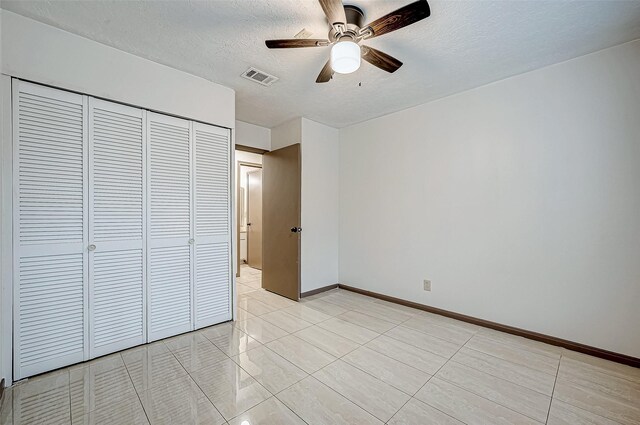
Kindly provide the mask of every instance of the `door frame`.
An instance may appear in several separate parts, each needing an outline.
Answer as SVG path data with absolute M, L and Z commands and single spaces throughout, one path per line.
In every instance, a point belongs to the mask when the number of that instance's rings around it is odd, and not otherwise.
M 11 386 L 13 382 L 13 287 L 13 131 L 12 108 L 12 86 L 14 82 L 10 76 L 2 74 L 0 80 L 2 87 L 0 91 L 0 106 L 2 126 L 0 153 L 0 208 L 2 213 L 0 220 L 0 250 L 1 254 L 0 265 L 1 292 L 0 331 L 1 346 L 0 361 L 0 377 L 4 378 L 6 386 Z
M 240 185 L 240 171 L 242 166 L 252 167 L 262 169 L 262 164 L 244 161 L 237 161 L 236 174 L 236 201 L 235 205 L 236 213 L 236 238 L 237 242 L 236 251 L 236 262 L 237 264 L 236 277 L 240 277 L 240 270 L 241 266 L 240 257 L 240 211 L 239 207 L 240 193 L 241 186 Z M 261 154 L 262 156 L 263 152 L 255 152 Z

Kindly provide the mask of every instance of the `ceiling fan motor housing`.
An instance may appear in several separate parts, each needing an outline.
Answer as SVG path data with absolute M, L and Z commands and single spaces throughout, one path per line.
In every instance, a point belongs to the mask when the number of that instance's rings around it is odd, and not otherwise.
M 359 33 L 364 21 L 364 14 L 362 10 L 356 6 L 350 5 L 345 5 L 344 8 L 347 21 L 347 27 L 343 33 L 338 33 L 333 27 L 329 33 L 329 39 L 333 42 L 345 37 L 355 40 L 359 39 Z
M 364 20 L 364 14 L 362 10 L 356 6 L 349 5 L 345 5 L 344 8 L 347 21 L 347 24 L 357 26 L 355 27 L 361 28 L 363 24 Z

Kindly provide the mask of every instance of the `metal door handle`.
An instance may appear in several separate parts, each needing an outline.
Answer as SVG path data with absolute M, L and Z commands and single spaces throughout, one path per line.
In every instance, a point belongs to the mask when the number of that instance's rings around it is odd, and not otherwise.
M 96 249 L 96 245 L 92 244 L 91 243 L 88 247 L 88 250 L 91 251 L 95 251 Z
M 191 245 L 195 243 L 195 239 L 191 239 L 187 242 Z
M 290 229 L 292 233 L 298 233 L 302 232 L 302 228 L 298 227 L 293 227 Z

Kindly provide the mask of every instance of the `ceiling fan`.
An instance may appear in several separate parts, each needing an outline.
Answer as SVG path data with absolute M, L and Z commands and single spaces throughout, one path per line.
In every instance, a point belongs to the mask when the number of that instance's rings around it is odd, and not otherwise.
M 363 26 L 364 13 L 359 7 L 348 5 L 343 5 L 341 0 L 318 0 L 330 24 L 330 28 L 327 39 L 286 39 L 266 40 L 266 46 L 271 49 L 332 46 L 330 57 L 317 78 L 316 83 L 328 82 L 332 77 L 334 72 L 346 74 L 356 71 L 360 66 L 362 59 L 383 70 L 392 73 L 402 66 L 402 62 L 389 55 L 371 47 L 360 45 L 361 41 L 385 34 L 412 24 L 430 16 L 430 8 L 427 0 L 418 0 Z

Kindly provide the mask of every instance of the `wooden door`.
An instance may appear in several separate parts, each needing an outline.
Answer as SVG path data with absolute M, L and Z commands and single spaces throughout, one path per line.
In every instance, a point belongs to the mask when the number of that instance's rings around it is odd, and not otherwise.
M 300 292 L 300 266 L 301 250 L 300 246 L 301 228 L 301 158 L 300 143 L 263 154 L 263 235 L 262 288 L 293 300 L 298 300 Z
M 258 269 L 262 269 L 262 180 L 262 169 L 258 169 L 247 173 L 247 183 L 248 193 L 247 210 L 248 214 L 247 229 L 247 262 L 250 267 Z

